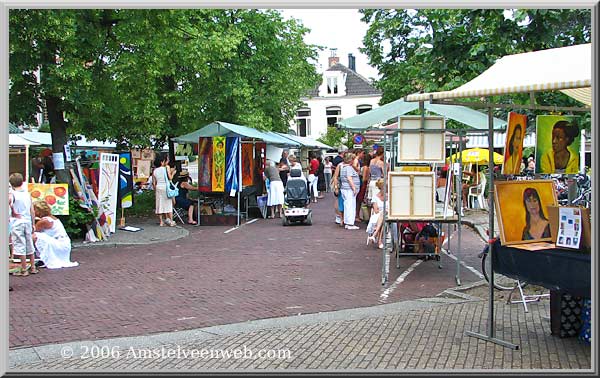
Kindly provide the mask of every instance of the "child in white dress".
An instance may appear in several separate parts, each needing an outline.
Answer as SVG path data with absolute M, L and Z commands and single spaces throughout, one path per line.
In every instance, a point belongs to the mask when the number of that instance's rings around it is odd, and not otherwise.
M 380 233 L 381 225 L 383 222 L 382 211 L 384 207 L 383 194 L 383 179 L 379 178 L 376 182 L 376 186 L 379 191 L 373 196 L 371 200 L 372 206 L 372 210 L 368 225 L 366 231 L 368 234 L 367 241 L 367 245 L 371 242 L 376 243 Z

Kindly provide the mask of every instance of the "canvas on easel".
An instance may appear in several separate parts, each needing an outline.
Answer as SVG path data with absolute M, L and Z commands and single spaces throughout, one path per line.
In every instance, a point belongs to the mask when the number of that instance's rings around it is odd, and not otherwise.
M 389 200 L 390 206 L 388 219 L 404 220 L 415 219 L 435 219 L 435 172 L 389 172 L 388 186 Z
M 408 116 L 399 118 L 398 155 L 397 159 L 398 163 L 443 163 L 445 158 L 445 119 L 442 117 L 424 117 L 424 121 L 423 128 L 421 128 L 421 116 Z M 420 129 L 425 130 L 425 132 L 419 132 Z

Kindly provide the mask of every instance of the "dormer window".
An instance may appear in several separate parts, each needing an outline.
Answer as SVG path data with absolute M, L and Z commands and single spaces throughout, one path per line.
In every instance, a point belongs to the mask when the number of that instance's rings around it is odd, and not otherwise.
M 327 94 L 337 94 L 338 92 L 338 78 L 336 77 L 328 77 L 327 80 Z

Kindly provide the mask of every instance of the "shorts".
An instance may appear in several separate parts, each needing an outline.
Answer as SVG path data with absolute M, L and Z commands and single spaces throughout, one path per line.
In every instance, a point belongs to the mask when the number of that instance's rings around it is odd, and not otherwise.
M 32 223 L 25 221 L 17 221 L 12 225 L 11 235 L 11 239 L 13 246 L 13 254 L 21 256 L 25 255 L 28 256 L 35 253 L 32 236 Z

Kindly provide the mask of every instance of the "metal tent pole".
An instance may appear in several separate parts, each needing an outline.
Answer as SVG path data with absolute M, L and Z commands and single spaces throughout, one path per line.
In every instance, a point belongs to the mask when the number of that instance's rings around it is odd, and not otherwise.
M 462 205 L 463 207 L 462 200 L 462 150 L 463 136 L 461 131 L 459 131 L 459 173 L 455 179 L 456 184 L 457 198 L 457 215 L 458 219 L 457 226 L 457 247 L 455 255 L 456 257 L 456 271 L 455 280 L 458 286 L 462 285 L 461 284 L 460 273 L 460 258 L 462 243 Z
M 388 181 L 386 157 L 387 141 L 387 129 L 384 129 L 384 143 L 383 166 L 383 174 L 384 182 L 383 189 L 384 205 L 382 210 L 383 212 L 382 235 L 384 248 L 382 250 L 382 285 L 385 285 L 388 277 L 388 265 L 386 264 L 387 250 L 387 213 L 386 206 L 389 202 L 389 199 L 387 197 L 387 187 Z
M 489 247 L 488 257 L 490 261 L 489 290 L 488 303 L 488 333 L 487 335 L 470 331 L 465 332 L 466 335 L 489 341 L 502 346 L 515 350 L 520 349 L 518 345 L 499 339 L 495 337 L 494 308 L 494 281 L 493 244 L 488 241 Z M 493 182 L 494 178 L 493 141 L 493 108 L 490 104 L 488 108 L 488 138 L 489 160 L 489 178 L 490 186 L 489 195 L 490 199 L 489 204 L 489 238 L 492 239 L 494 234 L 494 189 Z
M 238 202 L 237 223 L 237 227 L 241 226 L 240 225 L 240 219 L 241 199 L 241 177 L 242 179 L 241 172 L 242 168 L 241 145 L 241 137 L 238 137 L 238 179 L 237 198 Z

